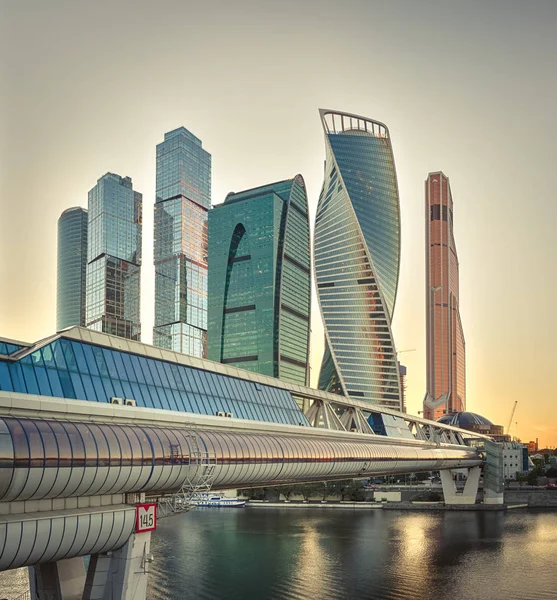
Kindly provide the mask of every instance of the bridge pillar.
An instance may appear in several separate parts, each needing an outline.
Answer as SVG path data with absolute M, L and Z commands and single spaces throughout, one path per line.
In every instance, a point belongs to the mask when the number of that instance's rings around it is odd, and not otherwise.
M 457 491 L 456 485 L 454 481 L 450 470 L 441 470 L 440 474 L 444 497 L 445 504 L 454 504 L 458 505 L 475 504 L 478 491 L 479 480 L 481 473 L 481 467 L 477 466 L 469 469 L 464 489 L 462 492 Z
M 29 567 L 29 575 L 32 598 L 38 600 L 82 600 L 85 581 L 85 570 L 82 557 L 77 557 L 73 558 L 61 560 L 53 563 L 46 563 Z
M 104 596 L 110 568 L 111 556 L 108 554 L 91 555 L 84 588 L 83 600 L 103 600 Z
M 111 553 L 109 569 L 104 594 L 101 600 L 146 600 L 146 594 L 149 565 L 153 560 L 150 551 L 150 542 L 151 532 L 144 533 L 134 533 L 122 548 Z M 105 560 L 97 561 L 94 571 L 99 570 L 99 583 L 102 578 L 101 574 L 106 565 Z M 97 600 L 98 596 L 91 596 L 91 600 Z M 94 579 L 93 571 L 90 580 Z

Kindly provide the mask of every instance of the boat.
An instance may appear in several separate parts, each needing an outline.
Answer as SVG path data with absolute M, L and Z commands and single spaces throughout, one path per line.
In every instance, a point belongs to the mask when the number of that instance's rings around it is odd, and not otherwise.
M 221 493 L 202 493 L 192 496 L 190 500 L 191 504 L 197 507 L 244 507 L 246 503 L 245 501 L 237 498 L 226 497 Z

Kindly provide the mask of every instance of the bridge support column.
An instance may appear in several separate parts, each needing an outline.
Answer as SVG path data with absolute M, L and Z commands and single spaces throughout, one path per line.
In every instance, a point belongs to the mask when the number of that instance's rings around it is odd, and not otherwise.
M 34 566 L 29 568 L 29 573 L 30 585 L 33 599 L 42 600 L 82 600 L 85 581 L 85 570 L 83 562 L 83 558 L 79 557 L 61 560 L 54 563 L 46 563 Z
M 475 504 L 478 491 L 479 480 L 481 473 L 481 467 L 477 466 L 469 469 L 464 489 L 462 492 L 457 491 L 456 485 L 454 481 L 450 470 L 441 470 L 440 472 L 445 504 L 459 504 L 457 505 Z
M 110 558 L 110 564 L 103 600 L 146 600 L 146 594 L 149 565 L 153 560 L 150 551 L 150 532 L 144 533 L 134 533 L 122 548 L 113 552 Z M 96 564 L 96 569 L 102 569 L 105 563 L 101 561 Z M 97 600 L 97 596 L 91 596 L 91 600 Z
M 91 555 L 84 588 L 83 600 L 103 600 L 108 579 L 110 567 L 111 557 L 109 554 L 98 554 L 96 555 Z

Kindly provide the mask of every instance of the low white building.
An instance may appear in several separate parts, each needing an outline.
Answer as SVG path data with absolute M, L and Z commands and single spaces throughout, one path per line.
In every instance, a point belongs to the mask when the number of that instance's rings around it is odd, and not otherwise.
M 504 479 L 516 480 L 517 472 L 522 473 L 528 473 L 528 453 L 527 446 L 521 443 L 514 441 L 509 442 L 502 442 L 501 444 L 503 448 L 503 459 Z

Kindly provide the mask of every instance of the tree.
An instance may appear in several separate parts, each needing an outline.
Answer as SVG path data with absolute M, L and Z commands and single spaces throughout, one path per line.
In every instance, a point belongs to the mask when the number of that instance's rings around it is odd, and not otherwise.
M 525 482 L 527 478 L 526 477 L 523 472 L 518 471 L 517 473 L 516 471 L 516 481 L 521 483 Z
M 341 482 L 344 484 L 341 488 L 341 500 L 362 501 L 365 495 L 363 487 L 363 482 L 359 480 L 348 480 L 345 482 Z
M 539 469 L 535 468 L 528 473 L 527 481 L 529 485 L 535 485 L 537 484 L 538 474 L 538 470 Z

